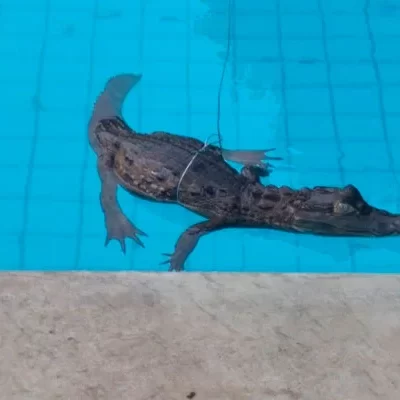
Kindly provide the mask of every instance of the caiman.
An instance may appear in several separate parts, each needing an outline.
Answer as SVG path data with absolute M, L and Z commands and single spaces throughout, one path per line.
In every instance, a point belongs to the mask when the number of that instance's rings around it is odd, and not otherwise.
M 286 186 L 262 185 L 261 178 L 268 174 L 268 159 L 279 159 L 268 156 L 268 150 L 227 150 L 189 137 L 163 132 L 145 134 L 139 133 L 130 128 L 122 115 L 123 102 L 129 91 L 141 80 L 141 75 L 123 74 L 110 78 L 96 100 L 88 127 L 90 144 L 97 155 L 97 167 L 101 182 L 100 202 L 105 217 L 106 235 L 105 246 L 112 240 L 118 240 L 125 253 L 125 239 L 130 238 L 143 247 L 140 235 L 148 236 L 124 215 L 117 200 L 117 187 L 121 186 L 130 193 L 152 201 L 178 204 L 206 218 L 206 220 L 192 225 L 179 236 L 172 254 L 164 254 L 170 270 L 180 271 L 201 237 L 210 232 L 230 227 L 250 227 L 275 229 L 293 232 L 332 236 L 384 236 L 400 234 L 400 216 L 371 206 L 365 201 L 357 188 L 350 184 L 342 188 L 320 186 L 295 190 Z M 226 161 L 233 161 L 243 165 L 240 173 Z

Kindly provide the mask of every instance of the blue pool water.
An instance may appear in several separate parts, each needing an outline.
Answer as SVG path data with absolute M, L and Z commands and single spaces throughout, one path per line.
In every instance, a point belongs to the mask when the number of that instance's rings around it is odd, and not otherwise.
M 145 250 L 130 242 L 126 257 L 121 253 L 116 242 L 104 248 L 105 230 L 99 203 L 99 180 L 95 166 L 95 157 L 87 142 L 86 125 L 94 98 L 112 74 L 143 72 L 143 80 L 130 94 L 124 108 L 125 119 L 138 131 L 164 130 L 205 139 L 216 130 L 217 93 L 227 46 L 228 0 L 2 0 L 0 7 L 0 87 L 1 93 L 0 222 L 0 270 L 166 270 L 161 253 L 172 251 L 179 233 L 201 218 L 179 207 L 149 203 L 129 196 L 121 190 L 119 194 L 123 208 L 138 227 L 148 233 Z M 379 207 L 400 213 L 400 50 L 400 0 L 233 0 L 231 47 L 221 98 L 221 128 L 225 146 L 231 148 L 277 148 L 276 155 L 284 157 L 267 181 L 277 185 L 301 186 L 354 184 L 358 186 L 368 201 Z M 375 239 L 342 239 L 301 236 L 273 231 L 236 229 L 210 234 L 202 239 L 186 265 L 188 271 L 309 272 L 400 272 L 400 238 Z

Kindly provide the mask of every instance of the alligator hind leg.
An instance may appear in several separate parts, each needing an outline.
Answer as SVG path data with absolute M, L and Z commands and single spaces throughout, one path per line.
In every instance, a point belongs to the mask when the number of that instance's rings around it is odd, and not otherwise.
M 113 172 L 107 163 L 107 160 L 100 156 L 98 162 L 98 171 L 101 181 L 101 187 L 100 200 L 102 209 L 104 213 L 107 234 L 105 242 L 106 247 L 111 240 L 116 240 L 120 243 L 121 249 L 125 254 L 126 248 L 125 239 L 130 238 L 143 247 L 144 246 L 138 235 L 148 236 L 144 232 L 134 226 L 124 214 L 119 205 L 117 198 L 117 190 L 118 184 Z
M 214 220 L 209 220 L 198 223 L 188 228 L 177 240 L 174 253 L 170 254 L 162 254 L 168 257 L 168 259 L 160 264 L 170 264 L 169 271 L 180 271 L 184 269 L 185 262 L 190 254 L 196 246 L 200 238 L 206 234 L 223 228 L 229 225 L 225 219 L 216 219 Z

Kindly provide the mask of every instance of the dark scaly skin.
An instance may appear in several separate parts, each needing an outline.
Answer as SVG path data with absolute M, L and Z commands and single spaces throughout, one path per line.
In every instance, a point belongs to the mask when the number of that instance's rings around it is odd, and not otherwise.
M 229 227 L 261 227 L 296 232 L 335 236 L 386 236 L 400 233 L 400 216 L 377 209 L 366 203 L 357 189 L 351 185 L 341 188 L 319 187 L 294 190 L 287 187 L 263 186 L 259 178 L 269 173 L 262 162 L 256 162 L 257 166 L 246 163 L 240 174 L 226 162 L 220 149 L 211 145 L 205 148 L 203 143 L 195 139 L 161 132 L 145 135 L 134 132 L 121 117 L 120 108 L 116 111 L 111 108 L 110 115 L 104 112 L 97 114 L 98 118 L 92 118 L 90 125 L 90 141 L 98 156 L 98 168 L 102 183 L 101 202 L 106 220 L 107 236 L 106 243 L 112 239 L 119 240 L 125 251 L 125 238 L 129 237 L 142 244 L 138 236 L 143 233 L 126 218 L 120 209 L 116 197 L 116 188 L 119 184 L 131 193 L 152 201 L 179 203 L 207 219 L 190 227 L 178 238 L 173 254 L 167 254 L 170 270 L 182 270 L 186 259 L 196 246 L 200 237 L 210 232 Z M 257 157 L 250 151 L 244 159 L 254 161 Z M 192 163 L 185 173 L 178 189 L 180 179 L 188 165 L 197 153 Z

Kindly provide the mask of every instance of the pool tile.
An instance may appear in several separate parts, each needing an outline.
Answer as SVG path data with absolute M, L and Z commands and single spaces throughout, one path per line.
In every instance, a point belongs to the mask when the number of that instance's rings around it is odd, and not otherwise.
M 302 115 L 289 115 L 288 121 L 290 140 L 295 142 L 300 141 L 310 141 L 314 140 L 321 141 L 333 141 L 335 138 L 335 133 L 333 127 L 332 119 L 330 115 L 314 115 L 310 116 Z
M 343 63 L 356 62 L 364 62 L 371 63 L 371 51 L 370 42 L 367 38 L 363 39 L 359 38 L 329 38 L 327 41 L 327 46 L 329 57 L 330 62 L 339 62 Z
M 33 140 L 31 138 L 27 139 L 22 138 L 20 139 L 2 139 L 0 136 L 0 165 L 3 165 L 5 168 L 10 167 L 19 167 L 28 166 L 30 162 L 33 144 Z M 31 131 L 33 132 L 33 128 Z
M 328 37 L 344 36 L 366 38 L 368 33 L 366 21 L 364 15 L 360 13 L 356 14 L 343 14 L 328 12 L 327 8 L 329 8 L 328 2 L 324 2 L 324 7 L 325 11 L 324 15 L 324 19 L 326 26 L 326 33 Z
M 248 67 L 244 64 L 238 64 L 237 71 L 237 76 L 239 76 L 238 83 L 235 87 L 243 88 L 243 93 L 246 89 L 247 94 L 239 95 L 240 102 L 243 98 L 246 99 L 251 98 L 253 101 L 269 92 L 272 88 L 281 87 L 282 83 L 281 76 L 281 66 L 275 62 L 262 61 L 251 63 Z M 223 89 L 229 91 L 228 79 Z
M 312 0 L 304 1 L 300 2 L 296 0 L 280 0 L 280 9 L 282 13 L 303 13 L 314 12 L 318 10 L 318 1 L 316 0 Z
M 379 63 L 385 61 L 391 63 L 396 62 L 397 64 L 400 60 L 400 53 L 393 50 L 400 48 L 400 37 L 396 36 L 388 37 L 386 36 L 384 40 L 376 40 L 375 47 L 376 47 L 375 56 L 378 62 Z
M 243 272 L 273 272 L 277 273 L 285 271 L 288 272 L 296 272 L 297 268 L 297 259 L 295 239 L 295 235 L 286 232 L 282 232 L 270 229 L 249 229 L 244 232 L 244 239 L 243 243 L 244 251 L 244 261 Z
M 336 0 L 334 3 L 329 0 L 324 0 L 322 2 L 325 13 L 335 13 L 340 15 L 345 14 L 350 14 L 350 17 L 361 14 L 363 11 L 363 3 L 361 3 L 357 0 L 353 1 L 343 0 Z
M 342 182 L 339 168 L 328 172 L 326 171 L 318 171 L 318 165 L 315 165 L 316 169 L 315 170 L 311 169 L 308 171 L 298 171 L 294 177 L 293 182 L 293 186 L 298 189 L 300 188 L 307 187 L 311 188 L 317 186 L 340 187 L 344 185 L 344 182 Z
M 17 36 L 13 37 L 13 40 L 7 41 L 2 41 L 0 49 L 0 54 L 2 57 L 7 57 L 19 60 L 21 64 L 26 65 L 26 62 L 36 66 L 39 62 L 41 51 L 42 43 L 40 40 L 36 41 L 29 36 L 23 35 L 25 36 Z
M 60 37 L 73 38 L 79 37 L 81 41 L 80 46 L 85 46 L 85 42 L 89 44 L 91 39 L 94 19 L 93 16 L 93 11 L 89 10 L 83 10 L 81 11 L 77 9 L 72 12 L 58 11 L 52 7 L 51 18 L 49 19 L 48 36 L 54 38 Z
M 100 179 L 98 175 L 95 163 L 90 163 L 87 168 L 84 172 L 84 183 L 83 187 L 84 197 L 85 202 L 96 203 L 99 201 L 99 196 L 101 187 L 100 183 Z M 91 159 L 95 157 L 92 155 Z
M 9 36 L 24 36 L 29 37 L 32 42 L 40 42 L 45 32 L 45 12 L 40 13 L 29 10 L 24 10 L 23 6 L 17 10 L 8 9 L 6 8 L 2 10 L 2 35 Z
M 337 170 L 339 163 L 339 153 L 336 144 L 334 140 L 316 140 L 312 141 L 292 141 L 291 145 L 302 153 L 293 157 L 293 163 L 296 168 L 302 170 L 312 170 L 314 167 L 318 169 L 324 169 Z
M 309 235 L 299 235 L 297 239 L 298 243 L 297 253 L 301 264 L 301 270 L 298 272 L 315 273 L 323 271 L 327 273 L 348 273 L 352 272 L 352 266 L 350 256 L 350 251 L 347 239 L 343 238 L 325 237 Z
M 208 90 L 199 88 L 193 88 L 190 92 L 190 104 L 192 109 L 199 113 L 207 113 L 214 114 L 216 119 L 217 101 L 217 92 L 213 93 Z M 227 111 L 230 111 L 231 103 L 223 102 L 222 98 L 226 99 L 227 95 L 224 91 L 221 95 L 221 115 L 225 115 Z M 180 110 L 186 110 L 186 105 Z M 184 99 L 186 94 L 183 94 Z
M 99 200 L 95 202 L 85 202 L 82 206 L 82 215 L 83 213 L 82 228 L 83 234 L 87 236 L 97 236 L 105 238 L 106 234 L 104 215 L 101 208 Z M 123 211 L 126 212 L 126 210 Z
M 350 87 L 350 91 L 352 85 L 356 88 L 361 85 L 364 86 L 372 86 L 376 85 L 376 81 L 375 72 L 372 64 L 364 63 L 366 64 L 333 64 L 331 67 L 331 75 L 332 85 L 337 86 L 345 85 Z
M 88 146 L 87 137 L 82 135 L 81 140 L 62 140 L 62 138 L 54 139 L 39 139 L 36 146 L 35 157 L 34 162 L 36 166 L 45 167 L 63 167 L 67 168 L 70 167 L 78 169 L 82 167 L 85 158 L 85 154 L 89 151 Z
M 20 112 L 20 115 L 23 115 L 24 110 L 31 112 L 35 105 L 34 98 L 35 93 L 36 89 L 36 82 L 31 84 L 27 85 L 23 82 L 20 83 L 15 80 L 7 79 L 0 82 L 2 93 L 7 93 L 7 96 L 3 96 L 3 100 L 0 100 L 1 108 L 2 113 L 4 113 L 9 109 L 16 110 L 17 108 Z
M 320 36 L 322 32 L 322 27 L 320 17 L 316 14 L 305 14 L 300 16 L 295 14 L 282 14 L 281 18 L 282 30 L 282 34 L 285 39 L 290 37 L 292 38 L 307 37 L 311 37 L 316 38 Z
M 146 41 L 143 47 L 143 54 L 144 60 L 151 62 L 162 61 L 170 61 L 183 62 L 187 61 L 190 55 L 186 53 L 188 48 L 186 40 L 182 39 L 182 35 L 173 39 L 168 40 L 162 36 L 158 37 L 146 37 Z M 137 57 L 137 52 L 134 57 Z
M 379 68 L 382 84 L 385 86 L 389 86 L 389 88 L 391 84 L 395 84 L 398 86 L 400 83 L 399 69 L 397 64 L 381 64 L 380 63 Z
M 400 140 L 400 136 L 398 134 L 400 127 L 400 115 L 386 115 L 387 129 L 389 138 L 395 140 L 397 139 Z
M 379 39 L 383 36 L 390 36 L 395 37 L 400 35 L 400 27 L 398 21 L 398 15 L 394 14 L 390 15 L 381 16 L 371 15 L 369 19 L 370 21 L 371 29 L 376 38 L 375 41 L 380 41 L 383 39 Z
M 142 94 L 143 112 L 153 112 L 159 110 L 173 112 L 186 110 L 187 105 L 186 98 L 186 91 L 184 88 L 166 89 L 162 89 L 155 87 L 148 87 Z M 210 93 L 204 92 L 205 95 Z
M 131 2 L 127 3 L 126 0 L 102 0 L 98 5 L 99 16 L 100 15 L 107 15 L 107 13 L 113 13 L 112 15 L 118 10 L 128 9 L 130 13 L 131 12 L 139 12 L 140 10 L 140 3 L 135 2 Z M 90 0 L 89 4 L 93 3 L 94 5 L 94 0 Z
M 270 13 L 276 10 L 276 2 L 250 2 L 247 0 L 236 0 L 235 3 L 236 9 L 237 14 L 248 13 L 263 14 Z M 221 11 L 226 9 L 226 1 L 219 1 L 221 6 L 218 8 L 218 2 L 214 2 L 216 10 Z
M 68 65 L 72 63 L 75 63 L 82 66 L 82 68 L 90 62 L 90 39 L 84 40 L 78 36 L 73 36 L 59 35 L 61 36 L 48 37 L 46 44 L 46 62 L 54 62 L 63 63 L 64 65 Z
M 44 67 L 42 86 L 39 94 L 41 105 L 46 109 L 57 108 L 57 109 L 70 107 L 72 105 L 83 109 L 88 106 L 89 98 L 88 88 L 89 66 L 87 63 L 73 63 L 68 68 L 69 72 L 67 76 L 60 77 L 59 71 L 65 68 L 63 62 L 51 61 L 45 63 Z
M 388 113 L 400 113 L 399 99 L 400 97 L 400 88 L 396 87 L 385 87 L 383 90 L 383 100 L 385 111 Z
M 51 168 L 47 169 L 35 168 L 32 177 L 31 197 L 43 199 L 43 201 L 47 201 L 44 199 L 58 200 L 79 201 L 80 195 L 80 181 L 82 172 L 80 168 L 69 168 L 59 169 Z
M 160 90 L 169 90 L 173 91 L 175 87 L 185 87 L 187 82 L 186 71 L 188 70 L 192 73 L 193 70 L 205 70 L 204 74 L 209 70 L 206 68 L 212 66 L 213 64 L 200 63 L 202 64 L 194 63 L 189 67 L 184 63 L 172 60 L 170 61 L 166 60 L 155 63 L 147 61 L 144 61 L 143 66 L 143 71 L 146 71 L 146 76 L 142 79 L 146 79 L 146 84 L 153 87 L 160 87 Z M 206 78 L 207 74 L 202 76 L 199 72 L 199 79 L 203 78 L 203 82 L 206 84 L 210 82 L 210 78 Z M 211 79 L 217 74 L 214 72 L 210 72 Z M 195 84 L 197 83 L 194 79 L 190 84 Z M 196 77 L 195 73 L 194 77 Z
M 83 9 L 94 9 L 95 0 L 88 0 L 88 1 L 84 3 L 80 0 L 72 0 L 67 3 L 62 0 L 52 0 L 52 10 L 63 11 L 75 11 Z
M 193 257 L 191 262 L 192 270 L 201 271 L 204 265 L 207 265 L 207 271 L 221 272 L 240 271 L 245 271 L 253 266 L 247 264 L 243 249 L 245 245 L 246 238 L 245 233 L 246 229 L 226 229 L 207 235 L 204 239 L 206 240 L 205 247 L 201 248 L 198 254 L 202 255 L 202 262 L 197 262 L 197 256 Z
M 23 219 L 24 215 L 24 203 L 23 199 L 0 199 L 0 208 L 2 216 L 0 227 L 0 235 L 9 236 L 20 234 L 24 223 Z
M 20 199 L 25 195 L 26 182 L 28 174 L 28 167 L 10 167 L 0 166 L 0 177 L 2 184 L 0 187 L 0 197 L 11 199 L 15 198 Z
M 201 25 L 193 28 L 195 30 L 194 34 L 196 35 L 190 42 L 190 51 L 189 58 L 192 63 L 215 63 L 219 62 L 222 70 L 222 61 L 223 55 L 221 51 L 221 47 L 215 43 L 211 42 L 209 38 L 205 36 L 201 33 Z M 187 58 L 187 54 L 183 53 L 181 56 Z M 216 60 L 216 55 L 219 56 Z
M 324 50 L 323 43 L 322 39 L 308 39 L 304 40 L 298 39 L 284 39 L 282 42 L 284 59 L 292 61 L 305 60 L 324 60 Z
M 353 246 L 355 249 L 353 250 L 356 268 L 355 272 L 360 273 L 397 273 L 400 263 L 400 253 L 398 245 L 398 237 L 385 237 L 387 238 L 359 239 L 357 245 Z
M 5 271 L 20 270 L 20 241 L 18 236 L 7 235 L 0 237 L 0 271 Z
M 246 148 L 269 148 L 278 147 L 278 150 L 274 152 L 274 154 L 282 149 L 280 141 L 281 137 L 280 133 L 276 131 L 275 125 L 279 116 L 271 114 L 264 114 L 254 115 L 243 113 L 241 111 L 239 119 L 239 130 L 240 134 L 237 143 L 235 143 L 235 137 L 230 136 L 225 128 L 224 143 L 231 148 L 235 147 Z
M 317 88 L 313 89 L 293 89 L 287 90 L 287 108 L 289 113 L 302 113 L 306 114 L 321 113 L 325 113 L 329 114 L 331 109 L 330 105 L 329 94 L 328 89 Z
M 49 201 L 45 202 L 32 200 L 28 207 L 28 221 L 27 228 L 29 233 L 38 234 L 49 235 L 53 234 L 57 236 L 62 235 L 75 235 L 78 229 L 78 225 L 80 212 L 80 207 L 79 203 L 75 203 L 56 201 Z
M 383 140 L 373 142 L 355 141 L 343 140 L 341 145 L 344 153 L 344 156 L 342 160 L 342 164 L 345 169 L 358 171 L 362 171 L 366 170 L 370 171 L 376 170 L 377 172 L 380 170 L 390 170 L 389 158 L 386 146 Z
M 134 39 L 140 36 L 141 23 L 140 20 L 140 3 L 133 2 L 129 5 L 124 6 L 123 11 L 115 8 L 111 11 L 104 10 L 98 10 L 95 23 L 96 31 L 96 41 L 106 36 L 115 40 L 115 48 L 119 48 L 120 39 L 125 38 Z M 86 19 L 86 24 L 91 26 L 94 18 Z M 150 17 L 147 25 L 152 23 Z M 119 50 L 123 51 L 122 45 Z M 87 22 L 92 21 L 89 25 Z
M 76 237 L 61 237 L 38 235 L 28 235 L 26 239 L 25 257 L 26 261 L 25 266 L 25 270 L 38 271 L 66 271 L 74 269 L 76 253 Z
M 9 82 L 13 82 L 15 86 L 18 86 L 26 89 L 36 85 L 37 83 L 39 68 L 39 62 L 34 62 L 37 58 L 30 59 L 27 57 L 23 60 L 19 57 L 9 57 L 11 56 L 2 58 L 2 72 L 0 78 L 0 85 Z M 7 96 L 3 96 L 1 100 L 7 102 Z M 30 68 L 27 70 L 26 65 L 29 61 Z M 22 123 L 24 121 L 18 121 Z
M 347 113 L 380 114 L 380 108 L 378 91 L 376 87 L 370 87 L 368 88 L 333 88 L 333 95 L 337 114 L 338 113 Z
M 262 13 L 255 13 L 257 14 L 245 15 L 237 15 L 235 23 L 235 32 L 236 38 L 258 38 L 256 39 L 268 38 L 272 39 L 276 36 L 277 30 L 277 18 L 273 15 L 266 15 Z M 225 38 L 227 30 L 225 29 L 222 32 Z
M 326 68 L 326 66 L 324 62 L 296 63 L 285 63 L 286 81 L 286 87 L 289 89 L 298 85 L 308 87 L 318 86 L 321 87 L 327 86 L 328 82 Z
M 393 174 L 390 172 L 355 172 L 345 171 L 346 183 L 356 186 L 360 191 L 365 200 L 376 207 L 385 209 L 386 208 L 391 208 L 398 200 L 400 193 L 396 193 L 396 183 Z M 377 186 L 379 186 L 379 190 L 377 190 Z
M 370 116 L 366 115 L 362 116 L 353 115 L 355 116 L 341 114 L 336 117 L 340 139 L 344 141 L 346 140 L 371 141 L 378 141 L 383 140 L 384 136 L 383 133 L 382 122 L 379 116 Z
M 273 61 L 277 62 L 280 56 L 278 43 L 276 39 L 256 39 L 247 40 L 238 38 L 235 42 L 236 46 L 236 55 L 238 62 L 246 63 L 255 62 L 264 62 Z
M 143 34 L 146 39 L 156 39 L 165 43 L 177 41 L 179 42 L 186 41 L 187 24 L 185 22 L 186 15 L 186 11 L 183 6 L 179 12 L 179 18 L 184 19 L 179 23 L 174 24 L 174 29 L 171 29 L 170 25 L 163 23 L 159 20 L 162 15 L 156 15 L 153 13 L 147 13 L 146 18 L 146 22 L 143 28 Z M 143 45 L 147 46 L 147 42 Z M 173 54 L 177 51 L 175 50 L 172 54 Z
M 64 110 L 50 110 L 40 114 L 40 118 L 39 131 L 38 135 L 40 141 L 47 139 L 58 139 L 60 143 L 65 143 L 69 141 L 76 144 L 81 140 L 87 140 L 87 125 L 88 119 L 83 107 L 79 110 L 70 111 Z
M 195 136 L 192 132 L 188 132 L 188 127 L 191 128 L 196 129 L 197 127 L 193 121 L 192 113 L 176 113 L 171 119 L 171 113 L 164 112 L 163 110 L 160 110 L 156 113 L 148 111 L 141 114 L 141 131 L 149 133 L 157 131 L 172 132 L 170 133 L 177 134 Z M 207 136 L 207 129 L 199 132 L 204 136 L 200 139 L 205 140 Z M 139 129 L 132 119 L 130 123 L 133 129 Z
M 119 243 L 115 241 L 110 242 L 106 248 L 104 244 L 105 237 L 101 236 L 91 237 L 83 236 L 80 246 L 80 259 L 77 266 L 78 270 L 88 270 L 107 271 L 130 270 L 130 258 L 132 255 L 129 247 L 127 250 L 127 254 L 125 256 L 121 251 Z

